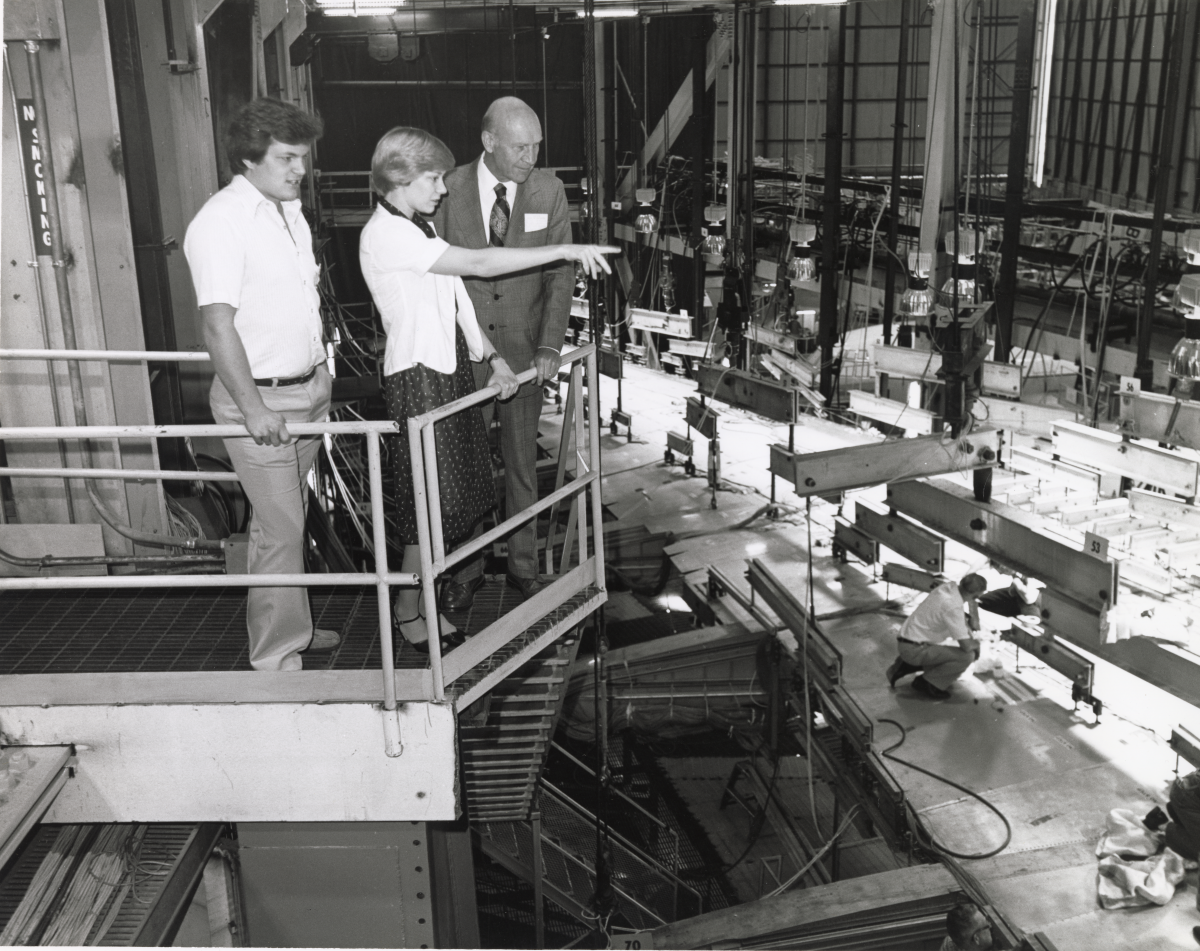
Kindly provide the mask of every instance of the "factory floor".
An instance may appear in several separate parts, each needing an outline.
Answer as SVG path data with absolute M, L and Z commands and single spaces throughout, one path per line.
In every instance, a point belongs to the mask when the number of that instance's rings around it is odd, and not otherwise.
M 772 497 L 767 448 L 772 441 L 787 445 L 789 427 L 719 404 L 722 488 L 714 495 L 706 484 L 707 446 L 697 436 L 696 477 L 662 461 L 668 430 L 684 433 L 684 401 L 696 391 L 692 380 L 626 364 L 621 403 L 633 416 L 633 437 L 604 435 L 604 504 L 616 517 L 677 536 L 667 552 L 684 577 L 699 581 L 713 564 L 748 592 L 743 576 L 747 558 L 759 558 L 803 601 L 809 600 L 809 550 L 815 615 L 844 615 L 822 622 L 822 629 L 844 655 L 844 679 L 852 696 L 874 722 L 878 748 L 890 748 L 902 734 L 884 718 L 902 724 L 906 739 L 895 755 L 950 778 L 984 796 L 1005 815 L 1013 833 L 1009 846 L 992 858 L 963 861 L 999 910 L 1027 932 L 1044 932 L 1061 951 L 1106 948 L 1157 949 L 1196 947 L 1190 929 L 1199 923 L 1196 871 L 1189 872 L 1168 905 L 1109 911 L 1098 905 L 1096 848 L 1110 810 L 1124 807 L 1141 816 L 1164 798 L 1179 763 L 1165 741 L 1175 725 L 1200 726 L 1197 709 L 1098 659 L 1094 694 L 1105 702 L 1099 723 L 1089 707 L 1073 707 L 1068 680 L 992 639 L 984 652 L 1002 665 L 995 673 L 967 672 L 944 703 L 926 700 L 903 681 L 891 691 L 883 673 L 895 656 L 895 631 L 921 595 L 877 580 L 877 566 L 838 562 L 830 552 L 835 505 L 814 499 L 807 519 L 804 502 L 780 481 L 773 496 L 782 507 L 773 519 L 761 511 Z M 894 762 L 893 773 L 942 847 L 963 854 L 987 853 L 1002 843 L 1006 830 L 998 816 L 952 787 Z M 835 448 L 869 438 L 851 428 L 808 417 L 795 427 L 795 449 L 806 452 Z M 730 831 L 739 820 L 712 803 L 703 818 L 723 852 L 735 847 Z M 946 575 L 953 577 L 984 567 L 982 555 L 948 543 Z M 710 798 L 720 787 L 710 762 L 676 766 L 674 780 L 705 779 Z M 616 404 L 616 381 L 601 380 L 602 420 Z M 718 609 L 741 621 L 750 619 L 725 598 Z M 984 614 L 985 625 L 999 629 L 1003 620 Z M 544 423 L 554 428 L 549 404 Z M 881 501 L 882 489 L 865 494 Z

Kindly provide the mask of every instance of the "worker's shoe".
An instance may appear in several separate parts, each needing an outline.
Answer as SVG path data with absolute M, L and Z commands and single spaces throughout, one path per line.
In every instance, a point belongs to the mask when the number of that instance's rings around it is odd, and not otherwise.
M 314 629 L 312 639 L 306 650 L 312 652 L 331 650 L 339 645 L 341 641 L 340 634 L 332 630 Z
M 951 695 L 950 691 L 939 688 L 929 682 L 922 676 L 918 676 L 912 681 L 912 685 L 915 690 L 933 699 L 942 700 L 948 699 Z
M 910 674 L 919 672 L 922 668 L 909 664 L 898 657 L 886 671 L 887 679 L 890 687 L 894 689 L 897 681 L 901 678 Z
M 441 610 L 449 613 L 465 611 L 472 606 L 475 595 L 484 582 L 485 577 L 481 574 L 462 583 L 452 581 L 447 583 L 443 589 L 441 597 Z
M 1192 934 L 1195 941 L 1200 945 L 1200 926 L 1194 926 L 1192 930 Z
M 545 587 L 541 581 L 535 578 L 523 578 L 515 576 L 507 573 L 506 578 L 507 584 L 517 590 L 525 601 L 532 597 Z

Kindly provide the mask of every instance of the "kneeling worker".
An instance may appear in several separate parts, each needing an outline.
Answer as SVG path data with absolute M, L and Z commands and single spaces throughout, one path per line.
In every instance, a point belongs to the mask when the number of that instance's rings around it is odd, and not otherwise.
M 966 575 L 957 583 L 949 581 L 934 589 L 905 621 L 897 637 L 899 658 L 887 669 L 888 684 L 894 688 L 897 681 L 908 674 L 924 671 L 912 681 L 914 689 L 934 699 L 947 699 L 950 695 L 948 688 L 979 655 L 979 641 L 971 637 L 964 611 L 967 603 L 974 600 L 986 590 L 986 582 L 981 576 L 972 573 Z M 947 646 L 941 642 L 953 638 L 959 646 Z

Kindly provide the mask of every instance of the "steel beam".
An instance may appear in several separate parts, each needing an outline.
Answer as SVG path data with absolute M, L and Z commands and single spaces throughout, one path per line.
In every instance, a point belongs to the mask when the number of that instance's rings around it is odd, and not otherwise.
M 895 564 L 888 563 L 883 565 L 880 574 L 881 579 L 888 583 L 923 591 L 931 591 L 948 579 L 942 576 Z
M 705 396 L 753 411 L 778 422 L 796 423 L 800 416 L 798 391 L 794 388 L 758 377 L 741 370 L 706 364 L 699 367 L 698 374 L 699 391 Z
M 844 54 L 845 50 L 846 10 L 845 5 L 829 8 L 830 25 L 827 38 L 826 118 L 825 175 L 823 212 L 822 269 L 818 333 L 821 357 L 820 394 L 829 400 L 832 396 L 834 382 L 833 369 L 833 353 L 838 327 L 839 306 L 838 295 L 840 266 L 839 253 L 843 135 Z
M 1200 482 L 1200 464 L 1176 452 L 1129 441 L 1117 435 L 1075 423 L 1061 421 L 1054 424 L 1055 455 L 1065 460 L 1104 472 L 1112 473 L 1153 484 L 1189 498 L 1195 498 Z
M 898 230 L 900 214 L 900 193 L 903 159 L 905 112 L 907 104 L 907 82 L 910 24 L 912 0 L 901 0 L 893 133 L 891 179 L 887 239 L 887 246 L 891 254 L 887 255 L 883 316 L 883 339 L 885 344 L 890 344 L 895 303 L 896 257 L 898 245 Z
M 855 502 L 855 524 L 858 529 L 874 538 L 891 550 L 929 571 L 939 573 L 943 570 L 945 542 L 942 537 L 910 521 L 899 514 L 880 512 L 860 499 Z
M 875 564 L 879 559 L 879 542 L 842 517 L 835 517 L 833 543 L 835 556 L 844 557 L 845 552 L 851 552 L 866 564 Z
M 1168 745 L 1181 757 L 1195 767 L 1200 768 L 1200 737 L 1182 725 L 1173 730 Z
M 1045 529 L 1041 518 L 998 502 L 978 502 L 969 489 L 944 480 L 934 482 L 910 481 L 888 486 L 888 502 L 894 509 L 1022 574 L 1037 578 L 1061 593 L 1100 613 L 1116 601 L 1118 570 L 1115 563 L 1098 559 L 1072 547 L 1066 540 L 1054 537 Z
M 1200 402 L 1181 400 L 1159 394 L 1145 392 L 1135 393 L 1122 393 L 1120 398 L 1119 415 L 1121 431 L 1125 434 L 1200 450 Z
M 859 390 L 850 390 L 849 410 L 861 416 L 910 433 L 929 435 L 937 428 L 938 416 L 929 410 L 913 407 L 903 402 L 889 399 Z
M 986 429 L 955 440 L 947 440 L 938 435 L 880 442 L 815 453 L 793 455 L 794 470 L 791 476 L 797 496 L 826 495 L 850 489 L 996 465 L 1000 448 L 1000 432 Z M 773 449 L 772 460 L 782 460 L 782 451 Z
M 1007 362 L 1012 342 L 1013 315 L 1017 286 L 1017 270 L 1031 115 L 1031 89 L 1037 38 L 1037 0 L 1021 0 L 1016 11 L 1017 19 L 1016 49 L 1006 183 L 1004 224 L 995 308 L 996 328 L 995 357 L 1002 362 Z
M 792 592 L 776 578 L 759 559 L 751 559 L 748 564 L 747 578 L 752 590 L 760 596 L 796 637 L 798 643 L 806 647 L 809 654 L 808 670 L 816 679 L 820 687 L 827 691 L 841 682 L 842 654 L 823 634 Z
M 1134 514 L 1153 517 L 1169 524 L 1175 528 L 1186 526 L 1193 528 L 1200 528 L 1200 507 L 1145 490 L 1131 489 L 1128 494 L 1129 511 Z
M 1015 624 L 1012 628 L 1001 633 L 1000 638 L 1016 645 L 1071 681 L 1090 701 L 1094 675 L 1094 664 L 1072 649 L 1056 641 L 1053 636 L 1044 636 L 1019 624 Z

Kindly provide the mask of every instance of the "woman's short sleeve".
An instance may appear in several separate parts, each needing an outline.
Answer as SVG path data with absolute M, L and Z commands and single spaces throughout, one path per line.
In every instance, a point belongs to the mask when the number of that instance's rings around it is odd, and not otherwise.
M 424 276 L 450 245 L 441 238 L 428 238 L 409 220 L 394 216 L 376 219 L 377 227 L 371 228 L 369 236 L 364 228 L 364 236 L 369 242 L 368 252 L 375 267 L 382 270 L 401 269 L 411 271 L 420 276 Z

